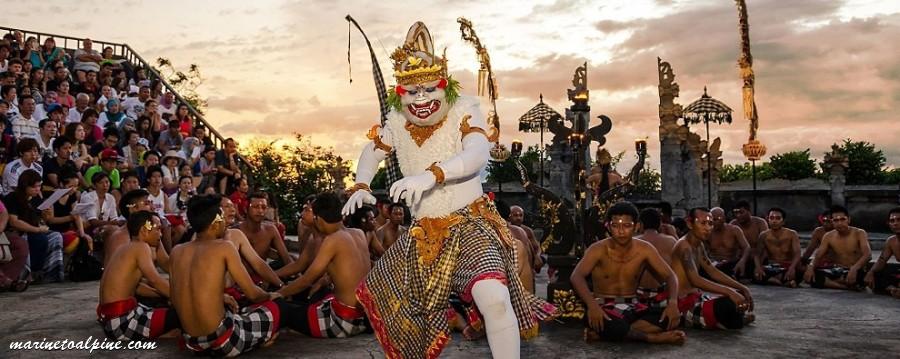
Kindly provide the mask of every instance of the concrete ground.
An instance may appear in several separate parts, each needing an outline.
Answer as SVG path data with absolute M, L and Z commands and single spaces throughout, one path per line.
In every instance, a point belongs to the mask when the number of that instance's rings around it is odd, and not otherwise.
M 723 358 L 821 358 L 896 357 L 900 354 L 900 301 L 886 296 L 846 291 L 803 289 L 752 286 L 758 321 L 748 328 L 734 332 L 687 330 L 688 340 L 683 346 L 652 345 L 637 343 L 583 343 L 580 329 L 549 322 L 543 327 L 541 336 L 522 344 L 522 358 L 592 358 L 599 357 L 632 358 L 710 357 Z M 86 351 L 10 351 L 11 341 L 36 340 L 84 340 L 91 336 L 103 340 L 103 332 L 96 322 L 97 282 L 67 283 L 33 286 L 25 293 L 0 293 L 0 358 L 43 358 L 50 357 L 81 358 L 91 356 Z M 248 353 L 245 357 L 302 358 L 379 358 L 384 356 L 373 334 L 347 339 L 314 339 L 291 333 L 283 333 L 273 346 Z M 161 339 L 157 349 L 148 351 L 95 351 L 92 357 L 131 358 L 191 358 L 187 352 L 178 350 L 174 339 Z M 459 335 L 455 335 L 443 354 L 442 358 L 490 358 L 487 341 L 466 342 Z M 545 293 L 546 277 L 540 276 L 537 293 Z

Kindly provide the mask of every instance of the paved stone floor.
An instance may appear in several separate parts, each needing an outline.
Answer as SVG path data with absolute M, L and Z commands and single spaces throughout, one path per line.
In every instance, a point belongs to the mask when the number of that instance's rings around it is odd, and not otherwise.
M 635 343 L 582 343 L 580 330 L 553 323 L 545 325 L 541 336 L 522 344 L 522 358 L 661 358 L 684 357 L 749 358 L 819 358 L 898 357 L 900 350 L 900 300 L 863 293 L 829 290 L 793 289 L 753 286 L 758 322 L 744 330 L 731 332 L 688 330 L 688 341 L 682 346 L 658 346 Z M 45 358 L 52 357 L 81 358 L 90 356 L 86 351 L 53 352 L 9 350 L 10 341 L 33 340 L 81 340 L 89 337 L 102 338 L 103 332 L 95 321 L 97 282 L 84 283 L 67 283 L 36 286 L 21 294 L 0 293 L 0 358 Z M 350 339 L 322 340 L 312 339 L 298 334 L 284 333 L 272 347 L 249 353 L 245 357 L 274 358 L 381 358 L 382 354 L 373 335 L 367 335 Z M 150 351 L 94 351 L 93 357 L 132 358 L 151 358 L 192 357 L 186 352 L 179 352 L 174 339 L 161 339 L 158 349 Z M 455 335 L 441 357 L 470 359 L 491 357 L 486 341 L 468 342 Z M 539 293 L 543 292 L 545 276 L 538 287 Z

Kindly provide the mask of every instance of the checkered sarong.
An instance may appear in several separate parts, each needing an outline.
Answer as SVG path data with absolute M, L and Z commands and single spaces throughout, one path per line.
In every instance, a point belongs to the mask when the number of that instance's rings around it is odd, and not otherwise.
M 361 308 L 356 308 L 345 305 L 335 298 L 333 294 L 329 294 L 321 300 L 303 308 L 305 311 L 305 322 L 299 324 L 298 330 L 303 333 L 312 337 L 321 338 L 348 338 L 364 332 L 368 329 L 365 313 Z
M 357 291 L 357 296 L 364 307 L 387 358 L 436 358 L 449 340 L 448 316 L 453 314 L 449 301 L 451 293 L 458 295 L 464 302 L 472 302 L 471 289 L 475 282 L 485 279 L 498 279 L 506 282 L 521 332 L 531 330 L 538 322 L 553 315 L 556 308 L 526 291 L 517 275 L 514 248 L 504 244 L 500 238 L 512 238 L 504 223 L 494 225 L 499 217 L 492 203 L 480 200 L 449 215 L 461 216 L 461 221 L 449 228 L 449 235 L 443 240 L 433 261 L 426 264 L 419 256 L 414 238 L 408 232 L 404 233 L 376 264 Z M 410 227 L 410 232 L 422 222 L 418 219 Z
M 171 308 L 152 308 L 138 303 L 135 297 L 129 299 L 98 305 L 97 310 L 98 321 L 101 325 L 107 337 L 113 340 L 146 340 L 156 338 L 168 331 L 178 327 L 177 318 Z
M 187 349 L 202 355 L 233 357 L 256 348 L 270 340 L 277 332 L 279 328 L 280 313 L 278 305 L 272 301 L 266 301 L 243 309 L 238 315 L 226 308 L 225 317 L 219 325 L 215 332 L 206 336 L 194 337 L 185 332 L 182 333 Z
M 664 284 L 657 288 L 649 288 L 639 287 L 636 289 L 636 293 L 638 301 L 652 308 L 663 308 L 667 307 L 669 294 L 666 284 Z

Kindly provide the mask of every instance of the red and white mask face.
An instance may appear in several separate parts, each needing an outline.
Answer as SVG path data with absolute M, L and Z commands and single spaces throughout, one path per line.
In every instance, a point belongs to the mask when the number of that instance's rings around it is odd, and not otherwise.
M 400 98 L 403 107 L 401 111 L 408 122 L 418 126 L 429 126 L 435 124 L 444 118 L 448 112 L 450 107 L 446 102 L 446 89 L 448 82 L 445 78 L 435 81 L 413 85 L 397 85 L 396 91 Z

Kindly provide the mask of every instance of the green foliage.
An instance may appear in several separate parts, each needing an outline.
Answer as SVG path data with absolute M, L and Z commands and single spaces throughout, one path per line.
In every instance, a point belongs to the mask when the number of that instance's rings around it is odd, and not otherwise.
M 883 151 L 876 149 L 874 145 L 865 141 L 853 141 L 846 139 L 838 146 L 842 152 L 847 155 L 849 162 L 849 166 L 846 172 L 846 182 L 848 185 L 869 184 L 879 184 L 883 183 L 885 179 L 884 168 L 886 162 L 886 158 Z
M 295 231 L 298 217 L 302 207 L 303 199 L 310 194 L 316 194 L 334 189 L 334 181 L 332 174 L 338 161 L 338 156 L 334 154 L 333 149 L 312 145 L 309 139 L 300 134 L 295 134 L 296 143 L 279 147 L 273 142 L 254 141 L 246 148 L 242 148 L 241 152 L 248 162 L 254 164 L 254 186 L 275 197 L 280 218 L 289 231 Z M 346 175 L 351 175 L 349 163 L 342 162 L 342 169 Z
M 498 180 L 502 182 L 520 182 L 520 176 L 519 171 L 512 157 L 503 163 L 490 162 L 488 166 L 488 174 L 487 181 L 495 184 Z M 540 158 L 538 149 L 538 145 L 530 147 L 520 155 L 519 160 L 528 172 L 529 179 L 536 181 L 539 179 L 538 172 Z
M 396 87 L 390 87 L 387 92 L 388 92 L 387 102 L 390 108 L 392 108 L 395 110 L 400 111 L 402 106 L 401 102 L 400 97 L 396 92 Z
M 744 163 L 742 164 L 725 164 L 722 169 L 718 174 L 719 176 L 720 183 L 732 182 L 742 180 L 752 180 L 752 163 Z M 769 162 L 756 164 L 757 182 L 774 178 L 774 169 Z
M 377 171 L 370 184 L 370 188 L 374 190 L 379 189 L 386 189 L 387 179 L 387 174 L 386 167 L 382 165 Z
M 196 90 L 204 81 L 199 69 L 199 65 L 191 64 L 187 72 L 177 70 L 168 58 L 159 57 L 156 61 L 156 66 L 152 67 L 170 85 L 174 88 L 177 93 L 199 113 L 203 115 L 205 110 L 208 106 L 207 100 L 200 96 Z
M 661 173 L 649 167 L 649 162 L 646 162 L 639 179 L 633 191 L 633 194 L 639 196 L 647 196 L 656 194 L 661 191 Z
M 887 184 L 896 185 L 900 184 L 900 168 L 895 168 L 890 170 L 886 170 L 884 173 L 884 182 L 882 183 Z
M 770 163 L 773 171 L 772 175 L 776 178 L 791 180 L 797 180 L 816 177 L 816 173 L 817 165 L 815 160 L 810 158 L 810 149 L 802 151 L 793 151 L 775 155 L 770 158 Z

